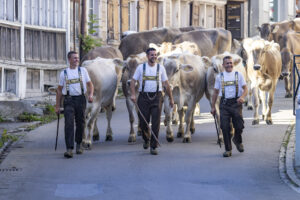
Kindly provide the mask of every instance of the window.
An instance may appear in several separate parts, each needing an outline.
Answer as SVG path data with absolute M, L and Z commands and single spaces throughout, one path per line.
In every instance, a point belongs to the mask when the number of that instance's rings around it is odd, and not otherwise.
M 40 89 L 40 70 L 28 69 L 27 70 L 27 82 L 26 87 L 27 89 L 36 90 Z
M 19 16 L 21 16 L 22 15 L 18 12 L 22 10 L 20 8 L 21 4 L 21 0 L 0 0 L 0 19 L 11 21 L 19 21 Z
M 13 93 L 16 94 L 16 70 L 10 69 L 4 69 L 5 79 L 5 92 Z

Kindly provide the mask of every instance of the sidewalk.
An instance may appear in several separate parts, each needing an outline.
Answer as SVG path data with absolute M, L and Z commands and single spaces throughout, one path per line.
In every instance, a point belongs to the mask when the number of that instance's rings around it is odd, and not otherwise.
M 281 145 L 279 159 L 279 172 L 282 179 L 287 185 L 297 192 L 300 193 L 300 167 L 295 167 L 295 162 L 294 158 L 295 154 L 295 138 L 296 130 L 295 122 L 288 127 L 288 128 L 284 137 L 283 141 Z

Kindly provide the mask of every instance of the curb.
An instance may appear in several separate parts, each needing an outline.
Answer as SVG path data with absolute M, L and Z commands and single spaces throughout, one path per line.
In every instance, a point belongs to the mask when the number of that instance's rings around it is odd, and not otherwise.
M 289 126 L 284 136 L 283 141 L 280 148 L 279 161 L 279 173 L 282 180 L 291 188 L 295 191 L 299 193 L 300 193 L 300 180 L 296 173 L 294 165 L 295 144 L 295 123 L 294 123 L 290 125 Z

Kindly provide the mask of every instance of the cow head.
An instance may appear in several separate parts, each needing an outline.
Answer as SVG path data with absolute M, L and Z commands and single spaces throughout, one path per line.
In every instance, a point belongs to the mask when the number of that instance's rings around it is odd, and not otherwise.
M 261 37 L 262 38 L 266 40 L 272 40 L 272 28 L 270 24 L 269 23 L 265 23 L 260 26 L 262 27 L 257 27 Z
M 281 73 L 280 78 L 282 78 L 286 76 L 290 75 L 290 74 L 292 67 L 293 55 L 290 51 L 289 49 L 285 48 L 284 47 L 281 51 L 282 65 L 282 69 Z
M 133 76 L 138 65 L 142 63 L 147 61 L 146 53 L 140 53 L 142 54 L 133 55 L 127 58 L 125 62 L 123 62 L 122 78 L 122 82 L 127 82 L 128 86 L 130 83 L 130 81 Z

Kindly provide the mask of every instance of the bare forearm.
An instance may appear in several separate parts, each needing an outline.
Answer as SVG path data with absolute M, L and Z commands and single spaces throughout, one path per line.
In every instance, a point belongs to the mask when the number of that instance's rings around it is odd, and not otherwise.
M 214 89 L 214 90 L 212 98 L 212 106 L 211 104 L 212 108 L 215 108 L 215 104 L 218 96 L 218 90 Z

